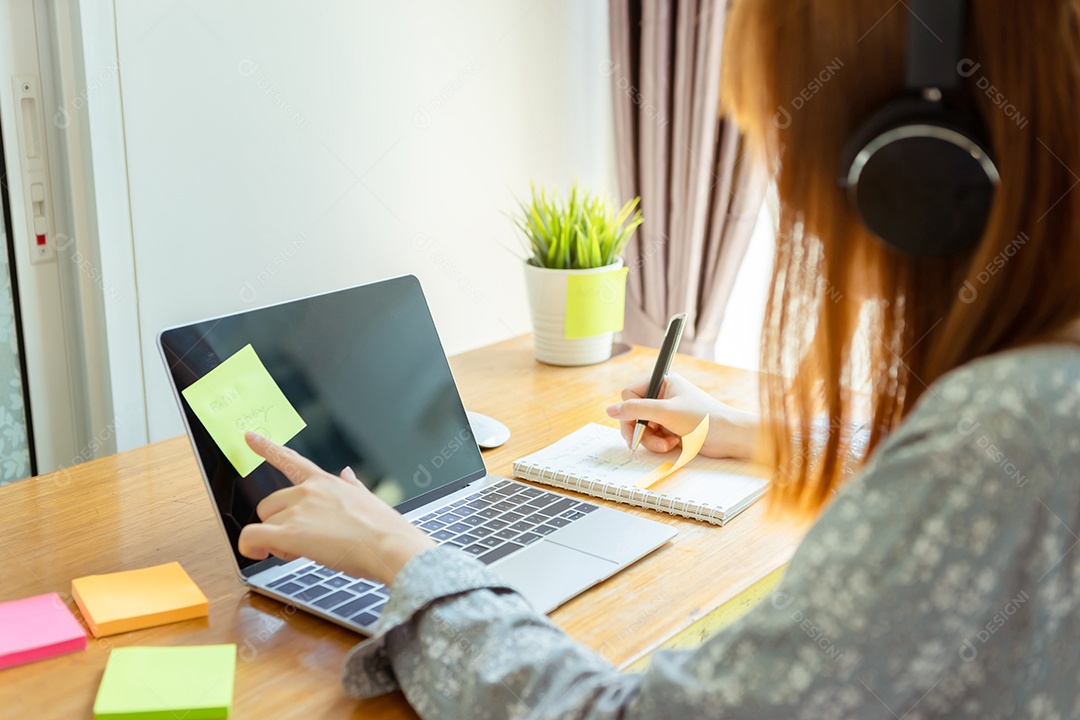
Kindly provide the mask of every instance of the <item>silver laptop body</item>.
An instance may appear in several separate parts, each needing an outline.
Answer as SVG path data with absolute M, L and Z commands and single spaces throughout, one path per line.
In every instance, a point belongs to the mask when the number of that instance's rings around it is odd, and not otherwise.
M 242 525 L 256 521 L 254 505 L 288 481 L 267 463 L 241 479 L 181 395 L 181 391 L 249 343 L 309 426 L 287 444 L 334 472 L 349 463 L 364 482 L 438 542 L 476 557 L 545 613 L 653 551 L 676 534 L 670 526 L 539 487 L 487 474 L 417 278 L 405 276 L 162 330 L 157 343 L 218 519 L 231 547 L 238 575 L 252 589 L 361 633 L 371 633 L 388 598 L 388 589 L 374 582 L 348 576 L 305 559 L 252 561 L 238 554 L 236 539 Z

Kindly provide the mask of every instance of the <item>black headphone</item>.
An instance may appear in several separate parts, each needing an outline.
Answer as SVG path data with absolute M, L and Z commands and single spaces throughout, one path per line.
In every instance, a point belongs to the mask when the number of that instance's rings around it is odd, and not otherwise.
M 888 245 L 910 255 L 932 257 L 951 255 L 972 248 L 983 234 L 1000 177 L 986 139 L 986 132 L 978 116 L 954 104 L 961 88 L 960 64 L 963 59 L 967 3 L 963 0 L 908 0 L 907 93 L 883 106 L 847 142 L 840 173 L 840 185 L 847 190 L 864 224 Z

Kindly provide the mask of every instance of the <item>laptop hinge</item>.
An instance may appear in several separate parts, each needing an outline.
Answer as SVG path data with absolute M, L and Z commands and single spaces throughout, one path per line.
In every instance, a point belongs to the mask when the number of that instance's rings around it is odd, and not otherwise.
M 285 563 L 282 559 L 272 555 L 266 559 L 241 569 L 242 576 L 246 579 L 266 570 L 276 567 Z

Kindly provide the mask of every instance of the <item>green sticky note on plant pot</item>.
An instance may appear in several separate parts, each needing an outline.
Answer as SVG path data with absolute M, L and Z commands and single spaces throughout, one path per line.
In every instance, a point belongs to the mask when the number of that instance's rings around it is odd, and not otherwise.
M 566 308 L 564 330 L 564 339 L 579 339 L 622 330 L 624 325 L 625 291 L 628 268 L 624 267 L 601 273 L 572 273 L 567 276 Z
M 240 474 L 244 478 L 262 463 L 263 459 L 248 447 L 244 437 L 245 432 L 252 431 L 279 444 L 284 444 L 307 426 L 258 357 L 250 343 L 181 392 L 184 397 L 219 447 Z
M 208 646 L 152 647 L 127 647 L 112 650 L 101 681 L 93 710 L 95 720 L 163 720 L 174 718 L 189 720 L 208 720 L 228 717 L 233 700 L 236 648 L 234 644 Z

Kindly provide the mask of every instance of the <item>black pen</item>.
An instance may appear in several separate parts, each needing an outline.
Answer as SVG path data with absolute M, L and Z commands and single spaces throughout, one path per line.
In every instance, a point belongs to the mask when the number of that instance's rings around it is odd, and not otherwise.
M 686 320 L 686 313 L 679 313 L 670 318 L 665 337 L 656 361 L 646 395 L 646 399 L 658 399 L 663 383 L 669 371 L 679 344 Z M 631 452 L 635 452 L 648 425 L 648 421 L 639 418 L 635 427 L 631 448 Z

